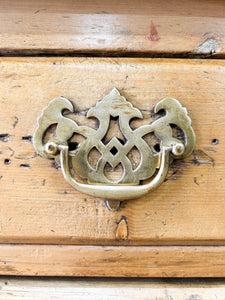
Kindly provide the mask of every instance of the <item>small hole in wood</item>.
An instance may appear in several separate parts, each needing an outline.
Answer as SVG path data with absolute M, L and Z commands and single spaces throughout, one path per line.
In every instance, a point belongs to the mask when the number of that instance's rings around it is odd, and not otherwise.
M 32 141 L 33 137 L 31 136 L 24 136 L 23 135 L 22 140 L 26 141 L 30 143 L 32 143 Z
M 30 165 L 28 164 L 20 164 L 21 169 L 22 168 L 25 168 L 30 169 Z
M 211 143 L 214 145 L 215 145 L 219 144 L 219 140 L 215 138 L 216 139 L 213 139 Z
M 4 164 L 7 165 L 9 165 L 11 162 L 11 160 L 7 158 L 4 160 Z

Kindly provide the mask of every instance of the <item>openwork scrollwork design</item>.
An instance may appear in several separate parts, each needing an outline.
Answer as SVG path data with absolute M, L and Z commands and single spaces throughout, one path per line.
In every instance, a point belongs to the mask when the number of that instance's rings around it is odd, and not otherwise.
M 195 143 L 195 135 L 186 109 L 174 98 L 165 98 L 156 104 L 154 111 L 157 117 L 153 122 L 134 129 L 129 123 L 134 119 L 143 119 L 142 113 L 123 97 L 115 87 L 111 92 L 88 111 L 87 118 L 96 118 L 98 122 L 98 128 L 80 125 L 63 112 L 67 109 L 71 115 L 74 111 L 73 105 L 68 99 L 61 97 L 52 100 L 43 111 L 38 120 L 38 125 L 34 135 L 34 146 L 37 153 L 47 158 L 54 158 L 61 166 L 65 179 L 80 192 L 110 200 L 115 200 L 119 201 L 137 198 L 156 188 L 164 181 L 170 164 L 174 159 L 183 158 L 192 153 Z M 106 165 L 116 168 L 119 164 L 122 169 L 121 177 L 112 179 L 106 176 L 105 171 Z M 112 120 L 118 123 L 118 131 L 120 131 L 120 138 L 116 135 L 107 140 L 106 136 L 110 130 L 109 125 Z M 74 134 L 78 134 L 84 137 L 84 142 L 70 150 L 70 141 Z M 48 128 L 54 124 L 56 125 L 55 134 L 45 142 L 44 137 Z M 133 164 L 129 155 L 134 149 L 139 152 L 140 159 L 137 164 Z M 151 133 L 158 142 L 157 146 L 146 142 L 144 137 Z M 94 165 L 90 160 L 91 152 L 99 153 Z M 173 135 L 174 126 L 181 131 L 182 138 Z M 83 180 L 78 181 L 77 176 Z M 150 182 L 145 182 L 148 178 Z

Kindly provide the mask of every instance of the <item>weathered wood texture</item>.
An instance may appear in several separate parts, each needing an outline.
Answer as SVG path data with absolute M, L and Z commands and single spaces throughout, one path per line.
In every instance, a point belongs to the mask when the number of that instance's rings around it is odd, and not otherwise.
M 224 98 L 225 82 L 224 78 L 225 64 L 223 60 L 209 61 L 148 59 L 38 58 L 2 58 L 0 62 L 0 90 L 1 96 L 0 125 L 0 186 L 0 243 L 82 244 L 113 245 L 225 245 L 225 189 L 224 178 L 225 162 L 223 126 L 225 122 L 224 107 Z M 143 111 L 144 123 L 148 121 L 153 107 L 161 99 L 168 96 L 176 98 L 188 109 L 197 138 L 196 148 L 193 155 L 184 160 L 174 163 L 171 167 L 166 180 L 156 191 L 141 199 L 124 202 L 120 210 L 112 213 L 107 209 L 103 200 L 87 196 L 76 191 L 64 180 L 61 170 L 56 168 L 53 161 L 37 156 L 31 142 L 31 137 L 36 126 L 36 121 L 42 110 L 52 98 L 62 95 L 73 101 L 77 112 L 76 119 L 78 123 L 93 124 L 85 119 L 85 112 L 115 86 L 135 106 Z M 121 220 L 128 225 L 118 227 Z M 126 233 L 121 232 L 121 228 L 125 228 Z
M 109 1 L 105 0 L 91 1 L 71 0 L 60 1 L 48 0 L 35 1 L 23 0 L 12 0 L 10 6 L 7 1 L 0 0 L 0 52 L 4 54 L 9 52 L 32 53 L 96 53 L 117 53 L 121 55 L 129 53 L 145 53 L 149 55 L 158 54 L 176 55 L 186 54 L 210 56 L 212 54 L 224 55 L 225 47 L 225 6 L 223 0 L 210 1 L 180 0 L 169 1 L 165 0 L 153 1 L 155 0 Z
M 0 298 L 5 300 L 14 299 L 33 299 L 52 300 L 67 299 L 72 300 L 76 299 L 81 300 L 89 300 L 96 299 L 101 300 L 105 299 L 120 300 L 124 299 L 141 300 L 154 300 L 158 299 L 163 300 L 179 300 L 183 299 L 188 300 L 225 300 L 225 284 L 224 280 L 204 281 L 199 280 L 191 281 L 177 279 L 173 281 L 169 280 L 149 279 L 119 279 L 117 280 L 113 279 L 109 280 L 105 279 L 70 279 L 64 280 L 60 279 L 50 280 L 49 278 L 45 280 L 41 279 L 27 279 L 20 278 L 15 279 L 7 277 L 0 278 L 0 285 L 1 291 Z
M 76 246 L 30 245 L 0 245 L 0 275 L 45 276 L 72 276 L 115 277 L 221 277 L 225 276 L 225 264 L 224 257 L 225 247 L 221 246 L 213 247 L 214 246 L 194 247 L 186 246 L 180 247 L 172 246 L 146 247 L 140 246 L 136 247 L 130 246 L 126 247 Z

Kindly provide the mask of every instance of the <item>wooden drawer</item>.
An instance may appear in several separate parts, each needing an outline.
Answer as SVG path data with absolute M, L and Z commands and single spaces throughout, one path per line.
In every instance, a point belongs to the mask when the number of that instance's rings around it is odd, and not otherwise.
M 0 58 L 0 88 L 1 96 L 0 125 L 0 158 L 1 162 L 0 185 L 0 217 L 1 221 L 0 240 L 0 274 L 19 275 L 99 276 L 221 276 L 225 275 L 224 247 L 225 243 L 224 166 L 225 159 L 223 125 L 225 121 L 223 110 L 225 64 L 223 60 L 180 60 L 132 58 L 68 58 L 64 57 L 38 58 Z M 77 192 L 64 179 L 59 167 L 51 160 L 44 159 L 36 154 L 32 142 L 32 138 L 38 117 L 45 106 L 55 97 L 64 96 L 74 103 L 77 123 L 90 124 L 86 117 L 87 110 L 94 105 L 114 87 L 118 88 L 121 94 L 143 113 L 144 121 L 148 120 L 153 108 L 158 101 L 166 97 L 176 98 L 188 109 L 196 135 L 196 146 L 192 155 L 171 165 L 165 182 L 155 191 L 137 200 L 124 201 L 118 211 L 109 211 L 103 200 Z

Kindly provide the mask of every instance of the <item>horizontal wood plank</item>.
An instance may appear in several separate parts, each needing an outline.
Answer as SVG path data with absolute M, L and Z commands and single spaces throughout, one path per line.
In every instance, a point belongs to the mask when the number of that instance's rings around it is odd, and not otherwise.
M 0 160 L 1 164 L 0 177 L 0 243 L 71 244 L 112 245 L 225 245 L 225 196 L 224 173 L 225 163 L 223 126 L 225 122 L 224 107 L 224 94 L 225 84 L 224 80 L 225 64 L 223 60 L 212 61 L 131 59 L 37 58 L 2 58 L 0 65 L 0 90 L 1 96 L 0 125 Z M 168 96 L 176 98 L 188 109 L 197 138 L 196 148 L 193 154 L 185 160 L 178 161 L 171 166 L 166 181 L 155 191 L 140 199 L 124 202 L 118 211 L 112 212 L 107 209 L 103 200 L 91 197 L 76 191 L 65 181 L 61 172 L 52 161 L 36 155 L 32 143 L 32 137 L 38 117 L 43 109 L 52 98 L 62 95 L 73 101 L 77 111 L 76 118 L 77 122 L 92 125 L 85 117 L 85 112 L 115 86 L 135 106 L 141 109 L 146 123 L 149 119 L 150 111 L 159 100 Z M 127 225 L 122 227 L 121 222 Z
M 120 300 L 124 299 L 141 300 L 147 299 L 152 300 L 158 299 L 163 300 L 174 299 L 172 300 L 190 299 L 213 300 L 225 300 L 225 284 L 224 280 L 203 280 L 197 279 L 193 280 L 183 280 L 177 279 L 171 280 L 161 279 L 109 279 L 79 279 L 76 278 L 72 279 L 61 279 L 57 278 L 53 279 L 48 278 L 46 279 L 41 278 L 35 279 L 24 278 L 1 277 L 0 280 L 1 298 L 6 300 L 13 299 L 31 299 L 54 300 L 64 299 L 75 300 L 75 299 L 82 300 L 97 299 L 101 300 L 105 299 Z
M 54 53 L 60 54 L 71 53 L 90 53 L 94 54 L 107 53 L 122 55 L 131 53 L 152 55 L 156 54 L 179 55 L 186 54 L 209 56 L 213 54 L 224 55 L 225 47 L 225 10 L 224 1 L 219 0 L 213 1 L 209 0 L 199 1 L 189 0 L 157 1 L 151 0 L 99 1 L 67 0 L 63 1 L 45 0 L 38 1 L 21 0 L 15 0 L 9 5 L 8 1 L 1 0 L 0 5 L 0 53 L 4 54 L 13 53 L 29 54 Z
M 0 245 L 0 275 L 59 276 L 63 276 L 124 277 L 221 277 L 225 276 L 225 264 L 224 257 L 225 247 L 221 246 L 215 247 L 166 247 L 107 247 L 69 246 L 21 245 Z

